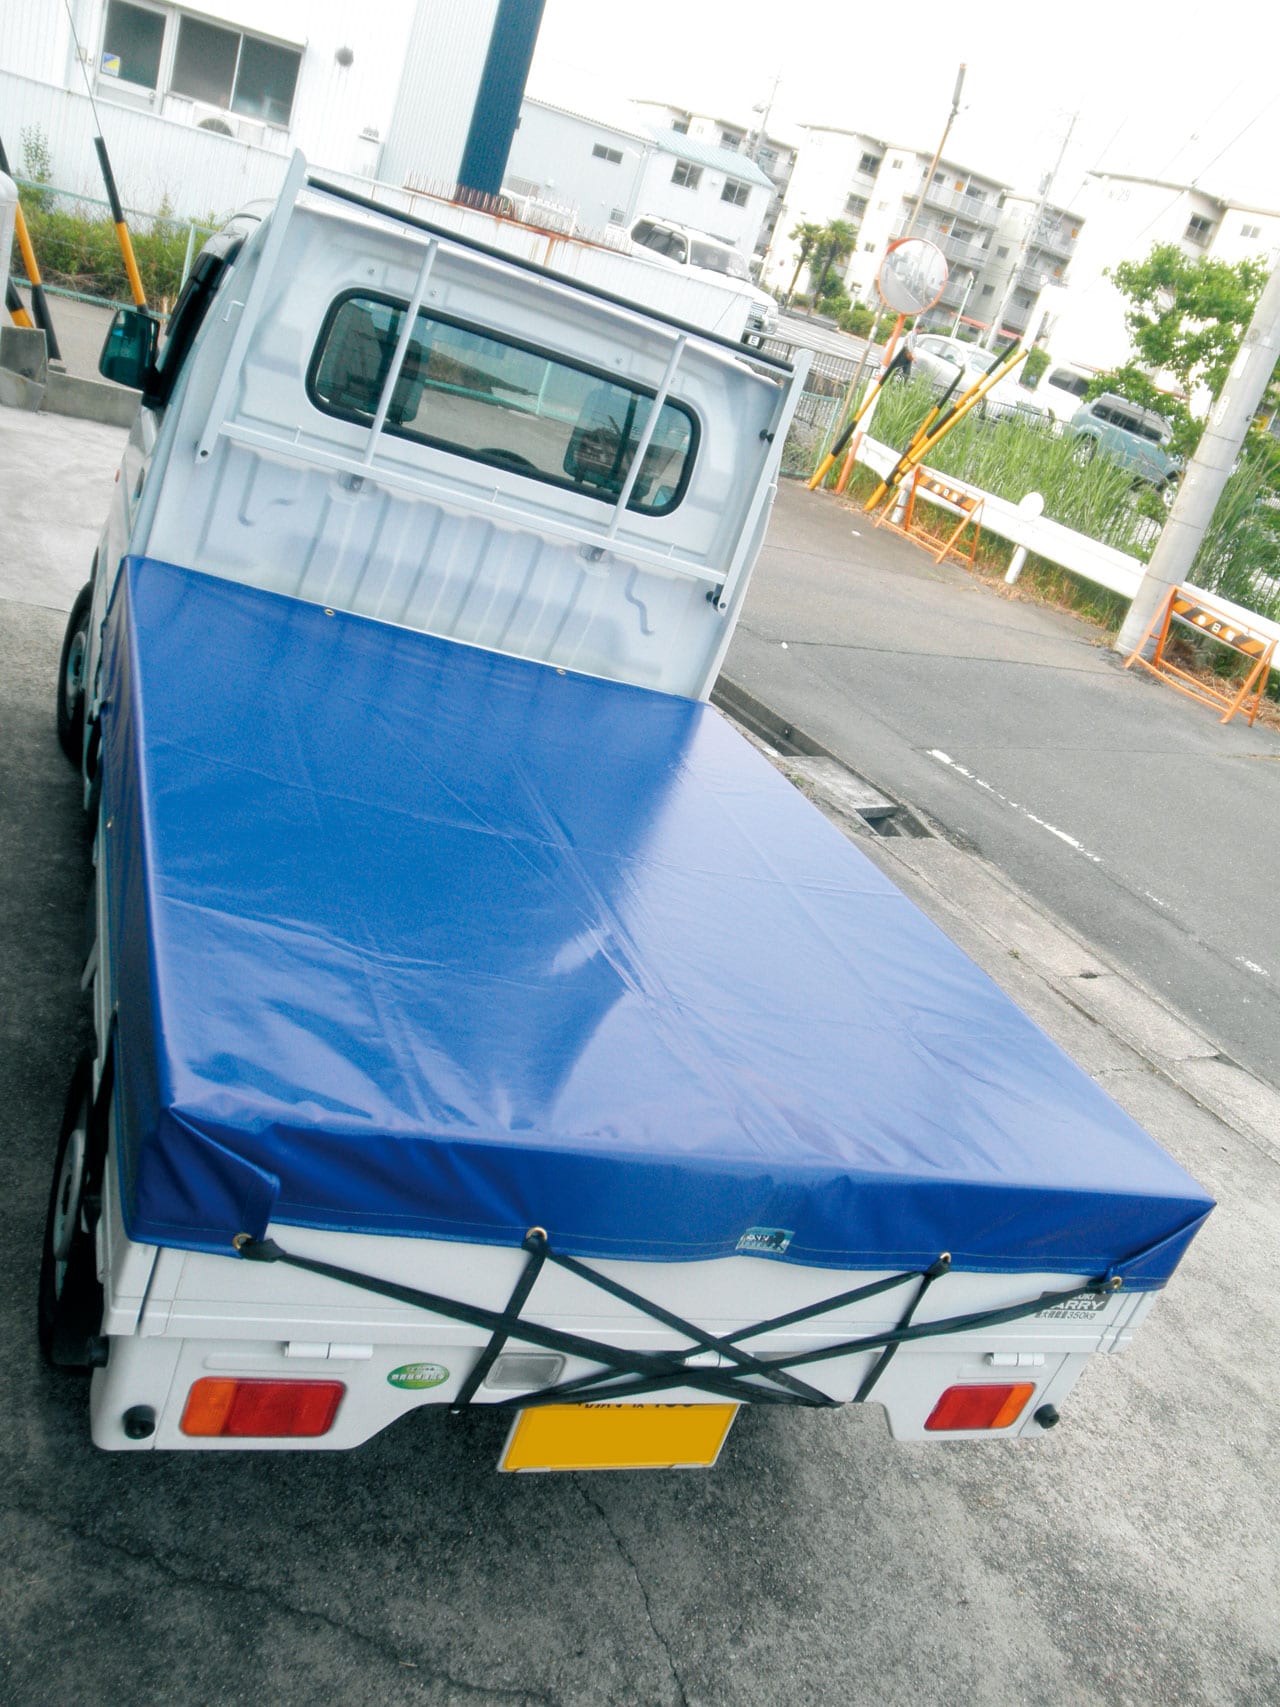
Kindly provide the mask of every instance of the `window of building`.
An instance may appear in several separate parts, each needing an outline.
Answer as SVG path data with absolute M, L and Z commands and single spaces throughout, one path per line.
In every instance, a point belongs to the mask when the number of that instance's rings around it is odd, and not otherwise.
M 689 122 L 686 118 L 674 122 L 671 128 L 675 132 L 679 134 L 687 134 L 689 130 Z
M 1009 251 L 1008 246 L 998 246 L 996 252 L 996 259 L 1003 259 L 1008 257 Z
M 877 203 L 877 211 L 883 211 L 887 209 L 888 205 L 887 200 L 883 200 Z
M 877 246 L 875 242 L 871 241 L 866 241 L 863 245 L 864 252 L 874 252 Z
M 762 147 L 758 150 L 757 163 L 768 173 L 777 165 L 777 154 L 775 150 L 767 147 Z
M 879 169 L 883 158 L 871 152 L 864 152 L 859 161 L 858 172 L 873 176 Z
M 748 200 L 751 186 L 743 181 L 727 178 L 721 193 L 721 200 L 737 206 L 745 206 Z
M 868 204 L 866 198 L 853 195 L 849 195 L 846 199 L 844 212 L 851 217 L 861 219 L 866 213 Z
M 257 120 L 287 127 L 291 117 L 302 51 L 175 11 L 137 4 L 130 0 L 107 0 L 98 65 L 99 76 L 153 92 L 172 93 Z
M 100 74 L 150 90 L 157 89 L 166 22 L 165 14 L 122 0 L 108 0 L 99 66 Z
M 1207 246 L 1213 229 L 1213 221 L 1205 216 L 1194 215 L 1190 218 L 1185 234 L 1185 239 L 1198 246 Z
M 740 134 L 723 129 L 720 133 L 720 146 L 730 151 L 737 152 L 743 139 Z
M 894 157 L 890 163 L 891 169 L 901 169 L 903 165 L 903 161 L 901 157 Z
M 490 331 L 419 311 L 386 417 L 385 432 L 613 504 L 621 494 L 654 400 L 651 392 Z M 393 360 L 404 317 L 406 303 L 371 293 L 351 292 L 331 306 L 312 355 L 306 379 L 309 400 L 324 413 L 365 426 L 373 421 Z M 694 417 L 682 403 L 665 402 L 627 507 L 649 515 L 666 515 L 678 505 L 687 485 L 698 438 Z
M 287 126 L 292 108 L 300 60 L 300 52 L 183 14 L 179 19 L 177 41 L 169 87 L 175 93 L 249 117 Z
M 592 157 L 616 164 L 621 164 L 623 156 L 620 150 L 608 147 L 602 144 L 598 143 L 592 146 Z
M 981 289 L 981 295 L 985 297 L 990 296 L 994 294 L 994 286 L 991 284 L 984 284 Z
M 1257 239 L 1261 234 L 1261 227 L 1255 224 L 1246 224 L 1241 227 L 1240 235 L 1244 238 L 1249 239 Z
M 611 210 L 610 219 L 610 223 L 617 225 L 622 224 L 625 220 L 626 216 L 625 209 L 616 207 Z
M 700 182 L 702 174 L 702 168 L 684 160 L 678 160 L 675 164 L 671 180 L 673 184 L 683 187 L 696 188 Z

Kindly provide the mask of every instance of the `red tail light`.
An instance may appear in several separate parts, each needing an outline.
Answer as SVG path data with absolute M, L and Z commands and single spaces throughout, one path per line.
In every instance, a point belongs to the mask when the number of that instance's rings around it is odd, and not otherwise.
M 197 1380 L 191 1388 L 180 1426 L 184 1435 L 205 1437 L 312 1438 L 324 1435 L 331 1428 L 346 1388 L 339 1381 L 283 1380 L 210 1377 Z
M 926 1431 L 986 1430 L 1007 1428 L 1018 1419 L 1035 1390 L 1034 1383 L 993 1385 L 959 1385 L 948 1388 L 942 1395 L 925 1424 Z

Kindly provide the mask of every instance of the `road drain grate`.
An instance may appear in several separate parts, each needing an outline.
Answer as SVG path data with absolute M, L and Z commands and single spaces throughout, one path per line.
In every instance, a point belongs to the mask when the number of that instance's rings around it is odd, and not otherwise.
M 786 767 L 788 774 L 819 802 L 848 817 L 855 817 L 881 837 L 931 838 L 933 832 L 907 807 L 880 792 L 811 737 L 792 726 L 744 689 L 722 677 L 713 691 L 711 702 L 790 762 Z

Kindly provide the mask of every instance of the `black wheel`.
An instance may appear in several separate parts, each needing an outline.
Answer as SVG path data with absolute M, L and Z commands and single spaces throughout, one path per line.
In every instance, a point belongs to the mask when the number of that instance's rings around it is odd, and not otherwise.
M 100 1162 L 92 1128 L 93 1054 L 87 1050 L 77 1063 L 67 1093 L 45 1227 L 38 1292 L 38 1339 L 45 1360 L 61 1368 L 86 1370 L 96 1365 L 104 1297 L 97 1277 L 93 1227 L 97 1217 Z
M 63 640 L 58 674 L 57 729 L 59 742 L 66 756 L 79 768 L 82 757 L 85 710 L 85 672 L 88 648 L 92 586 L 91 581 L 81 589 L 70 612 Z

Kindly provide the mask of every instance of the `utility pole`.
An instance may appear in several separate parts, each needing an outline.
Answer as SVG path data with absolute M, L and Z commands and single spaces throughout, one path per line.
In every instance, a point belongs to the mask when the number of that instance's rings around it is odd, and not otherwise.
M 1079 115 L 1074 113 L 1071 118 L 1054 166 L 1041 183 L 1039 199 L 1034 213 L 1026 228 L 1011 267 L 1008 283 L 992 322 L 990 330 L 983 341 L 986 347 L 992 347 L 1008 310 L 1026 254 L 1034 239 L 1039 237 L 1049 196 L 1061 166 Z
M 747 151 L 747 157 L 758 163 L 759 150 L 764 140 L 773 105 L 781 79 L 780 73 L 774 79 L 768 99 L 762 107 L 754 107 L 752 112 L 760 112 L 762 116 L 753 137 L 748 138 L 750 145 Z
M 1115 643 L 1116 650 L 1127 654 L 1140 644 L 1150 622 L 1171 588 L 1186 580 L 1255 413 L 1280 358 L 1280 266 L 1268 280 L 1221 393 L 1212 410 L 1197 450 L 1183 477 L 1178 494 Z
M 956 337 L 973 289 L 977 274 L 970 271 L 961 301 L 956 313 L 951 335 Z
M 903 237 L 909 237 L 913 230 L 943 151 L 952 126 L 958 113 L 967 65 L 961 63 L 958 70 L 950 112 L 937 148 L 925 175 L 916 198 L 915 206 L 909 218 Z

